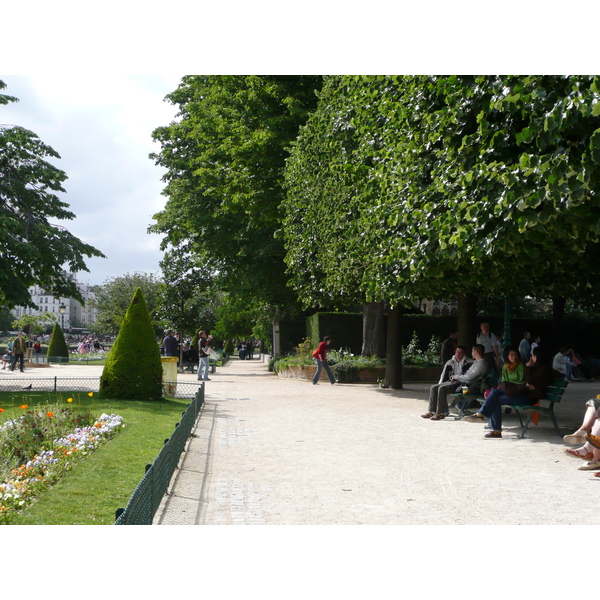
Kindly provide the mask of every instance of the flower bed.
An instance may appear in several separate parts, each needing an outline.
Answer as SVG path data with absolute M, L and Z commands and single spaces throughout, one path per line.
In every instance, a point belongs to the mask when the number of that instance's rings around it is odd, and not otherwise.
M 45 405 L 26 412 L 21 416 L 0 425 L 0 524 L 9 523 L 17 511 L 24 508 L 45 490 L 55 483 L 82 458 L 92 452 L 112 437 L 123 425 L 121 416 L 104 414 L 95 420 L 90 413 L 80 413 L 59 405 Z M 20 408 L 25 411 L 28 405 L 24 404 Z

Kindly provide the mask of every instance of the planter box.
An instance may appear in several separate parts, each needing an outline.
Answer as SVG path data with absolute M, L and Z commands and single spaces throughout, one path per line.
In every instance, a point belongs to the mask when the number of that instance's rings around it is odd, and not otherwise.
M 402 373 L 403 381 L 408 382 L 428 382 L 437 383 L 440 377 L 442 366 L 428 367 L 419 367 L 410 365 L 408 366 L 403 366 Z
M 441 372 L 441 367 L 426 367 L 404 366 L 402 371 L 403 381 L 408 382 L 438 382 Z M 305 366 L 301 367 L 293 367 L 279 371 L 278 376 L 282 378 L 293 378 L 307 380 L 311 381 L 316 371 L 316 366 Z M 385 367 L 358 370 L 359 383 L 375 383 L 385 378 Z M 318 380 L 323 380 L 328 381 L 327 375 L 323 369 Z

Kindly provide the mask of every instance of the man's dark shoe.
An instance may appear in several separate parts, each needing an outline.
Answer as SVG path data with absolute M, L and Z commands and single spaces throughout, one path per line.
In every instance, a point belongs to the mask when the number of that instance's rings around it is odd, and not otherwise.
M 486 439 L 500 439 L 503 437 L 502 436 L 501 432 L 495 431 L 491 431 L 483 436 Z

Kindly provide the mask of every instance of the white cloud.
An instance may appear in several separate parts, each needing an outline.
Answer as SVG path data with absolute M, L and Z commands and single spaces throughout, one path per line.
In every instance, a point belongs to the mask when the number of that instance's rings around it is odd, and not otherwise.
M 81 273 L 80 278 L 93 284 L 101 283 L 107 278 L 135 271 L 158 272 L 160 256 L 158 236 L 146 234 L 153 215 L 164 206 L 165 198 L 161 195 L 163 171 L 149 159 L 148 154 L 161 150 L 150 138 L 153 130 L 172 121 L 177 109 L 164 100 L 165 95 L 177 88 L 182 76 L 92 76 L 88 75 L 66 76 L 47 75 L 21 76 L 0 76 L 7 86 L 4 92 L 19 98 L 20 102 L 0 108 L 0 123 L 19 125 L 30 129 L 60 154 L 61 160 L 55 162 L 69 177 L 64 186 L 67 192 L 64 198 L 78 218 L 64 224 L 72 233 L 101 250 L 108 258 L 88 260 L 89 274 Z

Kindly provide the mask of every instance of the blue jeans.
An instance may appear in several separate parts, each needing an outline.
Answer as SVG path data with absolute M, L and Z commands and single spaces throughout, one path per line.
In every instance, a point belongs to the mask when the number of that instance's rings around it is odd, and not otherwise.
M 316 384 L 318 382 L 320 375 L 322 369 L 324 369 L 327 374 L 331 384 L 335 384 L 335 379 L 331 371 L 329 366 L 326 361 L 322 361 L 319 359 L 315 359 L 316 361 L 317 369 L 313 378 L 313 384 Z
M 513 405 L 529 403 L 534 404 L 525 394 L 511 397 L 504 394 L 500 388 L 494 388 L 478 412 L 489 418 L 490 431 L 502 431 L 502 405 Z
M 200 357 L 199 359 L 198 376 L 198 380 L 208 380 L 209 366 L 209 357 L 208 356 L 204 357 Z M 204 376 L 203 374 L 204 371 Z

